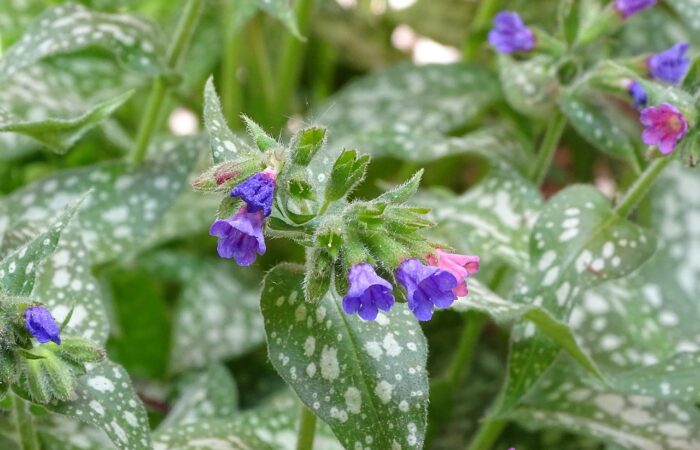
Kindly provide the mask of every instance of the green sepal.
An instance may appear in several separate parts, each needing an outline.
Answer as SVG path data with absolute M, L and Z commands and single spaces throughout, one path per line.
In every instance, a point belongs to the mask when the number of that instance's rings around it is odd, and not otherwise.
M 321 147 L 324 145 L 326 136 L 326 128 L 310 127 L 298 131 L 292 140 L 291 147 L 291 157 L 294 164 L 301 166 L 307 166 Z
M 342 198 L 346 196 L 364 179 L 370 159 L 369 155 L 358 155 L 357 150 L 349 150 L 345 149 L 336 160 L 331 171 L 330 178 L 325 192 L 326 201 L 334 201 Z
M 0 385 L 9 385 L 15 383 L 19 377 L 21 368 L 19 355 L 16 351 L 9 349 L 4 349 L 0 351 Z
M 316 246 L 329 253 L 329 254 L 333 259 L 337 258 L 339 254 L 344 241 L 344 229 L 342 221 L 339 217 L 333 216 L 331 220 L 326 220 L 318 229 L 316 233 Z
M 396 204 L 400 204 L 406 201 L 417 192 L 424 170 L 420 168 L 408 181 L 385 192 L 375 199 L 379 201 Z
M 287 192 L 289 195 L 297 200 L 315 200 L 316 196 L 312 185 L 308 181 L 303 178 L 293 176 L 292 178 L 288 180 L 287 185 L 288 189 Z
M 229 190 L 241 182 L 258 172 L 263 170 L 265 166 L 262 159 L 254 158 L 234 160 L 227 160 L 212 167 L 203 173 L 196 177 L 192 184 L 194 189 L 200 191 L 211 191 L 224 192 Z
M 330 287 L 330 282 L 333 275 L 333 268 L 335 264 L 335 259 L 328 252 L 321 248 L 316 247 L 307 250 L 306 267 L 303 286 L 304 288 L 304 294 L 307 302 L 316 303 L 322 299 Z
M 281 146 L 278 142 L 264 131 L 259 125 L 247 116 L 243 115 L 242 118 L 244 120 L 248 134 L 249 134 L 258 148 L 263 152 L 265 152 L 272 148 Z
M 216 216 L 219 219 L 225 219 L 230 217 L 236 213 L 240 208 L 242 204 L 242 200 L 236 197 L 232 197 L 229 195 L 225 195 L 222 199 L 217 209 Z

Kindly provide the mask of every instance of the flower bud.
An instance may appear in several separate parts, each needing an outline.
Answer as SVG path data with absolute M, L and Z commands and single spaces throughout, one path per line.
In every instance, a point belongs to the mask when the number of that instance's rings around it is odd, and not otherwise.
M 27 329 L 31 335 L 41 343 L 45 343 L 51 341 L 59 345 L 61 344 L 60 329 L 48 310 L 40 306 L 33 306 L 26 309 L 24 313 L 25 323 Z

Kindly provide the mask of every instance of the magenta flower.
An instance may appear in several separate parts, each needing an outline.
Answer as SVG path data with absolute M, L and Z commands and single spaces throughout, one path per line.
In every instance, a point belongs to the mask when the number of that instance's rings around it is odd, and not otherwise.
M 640 109 L 646 106 L 648 101 L 648 97 L 646 92 L 640 83 L 636 81 L 631 81 L 628 86 L 628 92 L 632 98 L 633 105 L 636 109 Z
M 361 263 L 353 266 L 349 271 L 348 275 L 349 289 L 347 293 L 343 298 L 343 308 L 346 313 L 351 315 L 355 313 L 359 313 L 360 317 L 365 320 L 375 320 L 378 314 L 378 310 L 389 311 L 394 303 L 394 297 L 392 294 L 393 287 L 390 283 L 377 275 L 373 267 L 367 263 Z
M 668 82 L 672 84 L 678 84 L 684 77 L 690 65 L 690 61 L 686 55 L 690 45 L 686 42 L 680 42 L 668 49 L 650 56 L 647 60 L 647 65 L 650 77 Z
M 434 267 L 425 265 L 416 258 L 404 260 L 395 271 L 397 280 L 406 288 L 409 308 L 420 321 L 430 320 L 433 314 L 434 307 L 441 308 L 447 308 L 457 299 L 453 290 L 458 284 L 457 280 L 450 272 Z
M 59 345 L 61 344 L 60 329 L 49 311 L 43 307 L 39 306 L 34 306 L 26 309 L 24 313 L 25 324 L 27 329 L 33 337 L 35 337 L 40 343 L 44 343 L 51 341 Z
M 501 11 L 495 17 L 493 21 L 493 27 L 488 35 L 488 41 L 498 52 L 505 53 L 511 53 L 521 51 L 531 51 L 535 46 L 536 42 L 536 38 L 532 30 L 525 25 L 517 13 L 508 11 Z
M 688 130 L 688 124 L 684 116 L 677 108 L 667 103 L 663 103 L 659 105 L 646 108 L 641 111 L 640 121 L 645 128 L 642 134 L 642 139 L 645 144 L 650 145 L 658 145 L 659 149 L 662 154 L 669 154 L 674 150 L 676 143 L 684 137 Z
M 263 255 L 266 250 L 262 227 L 264 217 L 262 211 L 249 212 L 244 205 L 236 214 L 225 220 L 216 220 L 210 228 L 210 235 L 219 237 L 217 248 L 218 253 L 220 257 L 229 259 L 232 258 L 241 266 L 249 266 L 256 260 L 256 254 Z
M 252 212 L 263 211 L 265 217 L 269 216 L 271 212 L 276 184 L 276 172 L 272 168 L 268 168 L 263 171 L 255 174 L 233 188 L 230 194 L 233 197 L 240 197 L 247 205 L 248 211 Z
M 614 5 L 614 9 L 625 19 L 641 11 L 651 7 L 656 4 L 656 0 L 616 0 Z
M 434 256 L 433 254 L 427 256 L 429 264 L 449 272 L 457 279 L 458 285 L 452 290 L 458 297 L 462 297 L 468 294 L 466 279 L 470 276 L 479 271 L 480 259 L 478 256 L 473 256 L 449 253 L 441 249 L 437 249 Z

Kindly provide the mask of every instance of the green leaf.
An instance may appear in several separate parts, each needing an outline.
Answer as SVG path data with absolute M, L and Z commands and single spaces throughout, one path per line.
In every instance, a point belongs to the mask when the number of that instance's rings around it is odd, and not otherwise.
M 101 430 L 89 424 L 73 421 L 60 415 L 53 414 L 41 420 L 35 416 L 35 421 L 37 425 L 37 429 L 43 450 L 104 450 L 116 448 L 105 433 Z
M 424 170 L 420 169 L 408 180 L 402 184 L 388 189 L 376 199 L 377 201 L 398 204 L 404 203 L 416 193 L 420 185 L 420 183 Z
M 571 94 L 565 94 L 560 97 L 559 103 L 562 111 L 579 134 L 583 138 L 601 151 L 613 157 L 622 159 L 630 163 L 636 168 L 639 164 L 636 159 L 635 150 L 629 139 L 617 125 L 614 118 L 607 114 L 603 106 L 594 104 L 579 96 Z
M 234 12 L 234 16 L 229 26 L 233 29 L 229 31 L 235 33 L 240 31 L 243 27 L 255 14 L 258 10 L 262 10 L 281 22 L 288 30 L 291 33 L 300 40 L 304 40 L 300 33 L 297 22 L 296 15 L 289 0 L 225 0 L 235 2 Z
M 691 400 L 695 402 L 700 401 L 700 352 L 684 352 L 676 354 L 669 358 L 652 365 L 623 373 L 614 378 L 613 384 L 619 391 L 639 394 L 667 400 L 676 400 L 687 402 Z
M 188 424 L 183 427 L 174 427 L 154 435 L 154 443 L 157 448 L 166 448 L 170 450 L 216 449 L 237 450 L 276 450 L 256 436 L 252 428 L 243 428 L 232 423 L 230 419 L 208 419 Z
M 305 128 L 297 132 L 292 140 L 291 149 L 291 154 L 294 164 L 304 166 L 308 165 L 318 151 L 325 144 L 326 132 L 326 128 L 310 127 L 309 128 Z
M 193 260 L 194 266 L 191 271 L 192 275 L 178 300 L 173 317 L 174 340 L 170 363 L 172 370 L 176 371 L 205 366 L 214 361 L 229 359 L 242 354 L 262 344 L 264 336 L 258 301 L 258 280 L 244 277 L 234 277 L 232 273 L 232 262 L 226 261 Z
M 515 297 L 514 302 L 523 302 L 541 306 L 559 320 L 568 321 L 576 297 L 582 291 L 611 279 L 619 278 L 635 270 L 651 256 L 656 247 L 655 239 L 648 231 L 616 215 L 611 209 L 609 200 L 591 186 L 572 186 L 560 192 L 547 203 L 539 216 L 531 233 L 530 250 L 530 269 L 524 284 Z M 556 358 L 559 348 L 537 331 L 535 327 L 522 324 L 515 327 L 511 336 L 511 347 L 508 376 L 500 411 L 506 411 L 520 400 Z
M 370 159 L 369 155 L 358 155 L 357 150 L 344 150 L 335 161 L 330 173 L 328 184 L 325 193 L 326 201 L 336 201 L 349 195 L 364 178 Z
M 81 237 L 86 244 L 93 264 L 99 264 L 117 258 L 123 258 L 143 245 L 164 213 L 176 199 L 186 184 L 186 178 L 200 154 L 203 142 L 200 138 L 173 138 L 156 143 L 152 149 L 157 159 L 136 167 L 124 161 L 114 161 L 73 169 L 58 171 L 40 180 L 14 192 L 3 200 L 12 226 L 26 222 L 43 221 L 87 190 L 92 189 L 93 193 L 77 215 L 80 221 Z
M 473 254 L 495 256 L 519 270 L 528 266 L 528 237 L 523 228 L 530 230 L 542 205 L 541 195 L 535 186 L 501 161 L 495 161 L 490 174 L 475 186 L 459 196 L 444 191 L 420 192 L 415 199 L 416 204 L 432 207 L 439 205 L 431 211 L 430 219 L 438 224 L 433 234 L 463 251 L 468 251 Z
M 425 366 L 427 351 L 425 341 L 417 321 L 403 304 L 396 304 L 390 313 L 380 315 L 377 321 L 365 322 L 356 316 L 347 316 L 342 310 L 339 297 L 330 291 L 318 304 L 305 303 L 301 286 L 304 269 L 291 265 L 279 265 L 268 272 L 264 284 L 261 303 L 268 343 L 270 361 L 278 372 L 310 409 L 328 424 L 346 448 L 352 448 L 360 436 L 376 448 L 421 447 L 424 439 L 428 390 Z
M 524 61 L 517 61 L 508 55 L 500 54 L 498 59 L 500 79 L 504 94 L 511 107 L 525 115 L 530 115 L 540 118 L 545 118 L 552 114 L 556 106 L 558 84 L 553 59 L 547 55 L 538 55 Z
M 0 132 L 17 132 L 34 138 L 58 153 L 64 153 L 78 141 L 86 132 L 109 116 L 129 99 L 134 91 L 129 91 L 119 96 L 99 104 L 78 117 L 64 118 L 52 118 L 36 121 L 25 121 L 0 108 Z
M 213 364 L 205 370 L 185 375 L 178 383 L 176 399 L 170 408 L 168 415 L 159 426 L 159 430 L 166 430 L 179 427 L 185 424 L 191 423 L 210 418 L 232 418 L 238 409 L 238 394 L 235 382 L 224 365 Z
M 140 450 L 151 447 L 150 429 L 145 409 L 141 401 L 131 385 L 128 373 L 120 366 L 108 360 L 89 369 L 88 374 L 80 378 L 74 400 L 44 406 L 49 410 L 96 426 L 104 430 L 119 450 Z
M 682 20 L 691 31 L 693 33 L 700 31 L 700 0 L 675 0 L 668 3 L 668 6 L 674 10 L 679 18 Z
M 246 129 L 249 135 L 260 151 L 265 152 L 280 145 L 279 143 L 266 132 L 263 129 L 263 128 L 247 116 L 243 115 L 243 119 L 246 126 Z
M 58 244 L 61 234 L 70 221 L 85 198 L 84 194 L 66 207 L 64 212 L 42 233 L 37 235 L 30 241 L 17 249 L 0 261 L 0 291 L 10 294 L 20 296 L 29 295 L 34 287 L 38 265 L 54 253 Z
M 160 56 L 164 54 L 162 38 L 153 24 L 135 16 L 94 12 L 80 5 L 70 3 L 51 8 L 39 16 L 27 30 L 22 38 L 5 52 L 0 60 L 0 82 L 46 57 L 74 52 L 91 47 L 99 47 L 113 54 L 124 64 L 130 68 L 151 74 L 159 73 L 164 66 Z
M 207 230 L 214 220 L 221 198 L 217 195 L 205 194 L 186 189 L 172 205 L 152 231 L 149 246 L 154 247 L 163 243 L 195 235 L 201 234 Z

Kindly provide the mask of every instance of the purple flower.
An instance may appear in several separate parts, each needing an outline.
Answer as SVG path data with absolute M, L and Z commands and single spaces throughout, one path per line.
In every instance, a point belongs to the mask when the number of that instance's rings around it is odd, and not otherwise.
M 396 278 L 406 289 L 408 297 L 408 306 L 417 318 L 422 321 L 430 320 L 433 314 L 433 307 L 445 308 L 450 306 L 457 297 L 453 291 L 459 281 L 449 272 L 436 267 L 428 266 L 414 258 L 403 261 L 396 270 Z
M 256 254 L 264 255 L 266 248 L 262 227 L 264 219 L 263 215 L 261 211 L 253 212 L 249 212 L 244 205 L 236 214 L 224 220 L 216 220 L 210 228 L 210 235 L 219 237 L 217 248 L 219 256 L 223 258 L 233 258 L 241 266 L 249 266 L 256 260 Z
M 631 81 L 628 85 L 628 92 L 632 98 L 633 106 L 637 109 L 644 108 L 647 104 L 648 98 L 647 94 L 641 84 L 636 81 Z
M 645 128 L 642 135 L 643 142 L 648 145 L 658 145 L 659 149 L 662 154 L 669 154 L 674 150 L 676 143 L 684 137 L 688 129 L 688 124 L 684 116 L 677 108 L 667 103 L 663 103 L 658 106 L 654 106 L 642 109 L 640 119 Z
M 525 25 L 517 13 L 508 11 L 501 11 L 495 17 L 493 21 L 493 27 L 488 35 L 488 41 L 496 50 L 502 53 L 511 53 L 519 51 L 530 51 L 535 47 L 536 39 L 532 30 Z
M 373 267 L 367 263 L 361 263 L 353 266 L 349 271 L 348 275 L 349 289 L 347 293 L 343 298 L 343 308 L 347 314 L 359 313 L 360 317 L 365 320 L 372 320 L 376 319 L 379 308 L 383 311 L 389 311 L 394 303 L 394 297 L 392 294 L 392 285 L 387 281 L 377 275 Z
M 35 337 L 40 343 L 44 343 L 51 341 L 59 345 L 61 344 L 60 331 L 59 327 L 48 310 L 40 306 L 34 306 L 26 309 L 24 313 L 25 324 L 27 329 L 33 337 Z
M 235 197 L 239 197 L 246 203 L 248 210 L 252 212 L 263 211 L 265 217 L 270 215 L 272 206 L 275 187 L 276 172 L 273 169 L 269 168 L 261 172 L 257 173 L 244 181 L 231 190 L 230 196 Z
M 689 48 L 688 42 L 681 42 L 668 49 L 650 56 L 647 60 L 647 64 L 649 75 L 653 78 L 665 81 L 672 84 L 677 84 L 682 80 L 686 73 L 690 64 L 689 60 L 685 55 Z
M 656 0 L 616 0 L 614 7 L 615 10 L 625 19 L 643 10 L 651 7 L 656 4 Z

